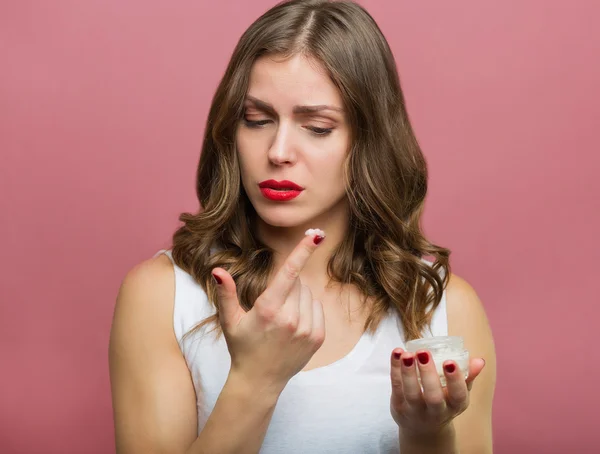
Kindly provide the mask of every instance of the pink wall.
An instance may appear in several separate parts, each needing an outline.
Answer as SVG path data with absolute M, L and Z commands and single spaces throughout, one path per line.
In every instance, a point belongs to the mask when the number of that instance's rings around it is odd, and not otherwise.
M 129 268 L 167 244 L 181 211 L 195 209 L 193 180 L 205 118 L 212 93 L 241 31 L 274 1 L 179 1 L 101 0 L 49 2 L 4 2 L 0 8 L 0 193 L 3 258 L 0 265 L 0 451 L 4 453 L 108 453 L 114 451 L 107 363 L 107 344 L 114 299 L 122 277 Z M 593 22 L 600 13 L 599 2 L 534 0 L 483 2 L 478 0 L 434 1 L 364 0 L 390 41 L 398 62 L 411 116 L 431 167 L 431 186 L 425 225 L 432 239 L 454 250 L 454 270 L 474 284 L 486 306 L 496 336 L 499 370 L 495 410 L 496 453 L 591 453 L 598 436 L 591 400 L 598 399 L 598 362 L 591 361 L 600 312 L 596 290 L 598 258 L 597 233 L 600 229 L 598 168 L 600 105 L 598 98 L 600 29 Z

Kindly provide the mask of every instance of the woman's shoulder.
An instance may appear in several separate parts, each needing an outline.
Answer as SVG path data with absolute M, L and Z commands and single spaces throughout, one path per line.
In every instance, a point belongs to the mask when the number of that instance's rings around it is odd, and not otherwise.
M 455 316 L 458 318 L 463 318 L 467 315 L 473 313 L 479 313 L 483 311 L 483 306 L 475 290 L 470 283 L 463 278 L 453 273 L 450 273 L 450 277 L 446 289 L 446 302 L 448 310 L 448 317 Z
M 144 322 L 159 326 L 165 326 L 172 318 L 175 289 L 175 279 L 172 261 L 165 255 L 160 254 L 136 264 L 126 274 L 121 283 L 116 302 L 115 315 L 119 314 L 126 318 L 129 314 L 133 317 L 144 316 Z
M 446 292 L 446 299 L 448 326 L 449 334 L 463 337 L 466 347 L 473 357 L 484 357 L 488 363 L 489 369 L 495 370 L 495 353 L 494 342 L 490 326 L 484 306 L 475 290 L 469 282 L 459 276 L 451 273 Z
M 447 311 L 449 335 L 461 336 L 464 342 L 464 346 L 469 352 L 471 358 L 483 358 L 486 366 L 477 378 L 476 383 L 471 392 L 471 403 L 469 411 L 459 417 L 456 421 L 461 427 L 461 431 L 467 430 L 468 426 L 475 427 L 481 427 L 482 421 L 487 421 L 487 416 L 491 413 L 491 409 L 496 380 L 496 357 L 494 340 L 490 325 L 483 305 L 475 289 L 464 279 L 451 273 L 447 289 Z
M 117 299 L 113 324 L 121 325 L 131 328 L 131 332 L 141 329 L 149 335 L 154 335 L 168 341 L 174 340 L 182 346 L 184 335 L 201 322 L 215 313 L 215 307 L 210 302 L 204 290 L 190 274 L 175 264 L 169 251 L 161 250 L 153 257 L 139 263 L 128 272 L 123 280 Z
M 160 252 L 149 258 L 137 264 L 129 270 L 125 277 L 124 282 L 138 279 L 151 277 L 156 278 L 172 278 L 173 270 L 173 263 L 166 253 L 160 253 L 165 251 L 160 251 Z
M 121 291 L 140 293 L 140 292 L 149 294 L 166 293 L 174 289 L 174 266 L 169 257 L 164 254 L 158 254 L 137 264 L 128 271 L 121 284 Z
M 451 272 L 450 276 L 446 289 L 446 301 L 448 324 L 449 330 L 461 335 L 468 333 L 488 325 L 488 322 L 484 307 L 477 293 L 471 284 L 461 277 Z
M 179 312 L 187 318 L 203 314 L 195 314 L 199 311 L 203 313 L 207 311 L 208 298 L 204 289 L 189 272 L 179 267 L 174 261 L 170 250 L 161 250 L 155 256 L 140 263 L 131 269 L 124 278 L 122 286 L 122 293 L 133 293 L 141 296 L 152 304 L 159 304 L 166 307 L 176 319 Z

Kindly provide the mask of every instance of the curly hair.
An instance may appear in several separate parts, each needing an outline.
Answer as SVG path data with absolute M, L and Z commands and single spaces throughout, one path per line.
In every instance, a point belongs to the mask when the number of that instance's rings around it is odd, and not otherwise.
M 217 266 L 226 269 L 235 280 L 240 303 L 245 310 L 250 310 L 258 296 L 265 290 L 273 265 L 273 251 L 256 237 L 255 226 L 256 213 L 242 186 L 235 140 L 236 132 L 242 118 L 250 71 L 255 60 L 264 55 L 291 56 L 301 54 L 315 59 L 322 64 L 341 94 L 351 130 L 351 144 L 345 163 L 345 186 L 350 208 L 348 233 L 332 254 L 328 263 L 329 278 L 341 283 L 355 285 L 365 297 L 373 301 L 363 329 L 373 332 L 391 307 L 398 311 L 406 340 L 420 337 L 440 302 L 449 279 L 449 250 L 433 244 L 425 238 L 420 223 L 427 190 L 427 165 L 409 120 L 394 58 L 387 42 L 373 18 L 358 3 L 294 0 L 278 4 L 255 21 L 241 37 L 213 98 L 206 125 L 196 180 L 196 190 L 200 208 L 197 213 L 182 213 L 179 219 L 184 224 L 173 234 L 173 257 L 176 264 L 188 272 L 205 291 L 215 307 L 217 313 L 198 324 L 192 332 L 213 321 L 218 335 L 222 334 L 219 319 L 216 288 L 210 272 Z M 424 257 L 433 257 L 432 263 L 426 263 Z

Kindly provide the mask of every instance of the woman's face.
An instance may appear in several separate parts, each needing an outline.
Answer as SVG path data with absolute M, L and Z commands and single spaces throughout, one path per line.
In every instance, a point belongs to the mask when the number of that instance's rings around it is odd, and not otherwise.
M 344 112 L 341 96 L 321 65 L 315 60 L 298 55 L 284 60 L 271 56 L 263 56 L 255 62 L 251 71 L 247 96 L 244 105 L 244 114 L 237 131 L 237 148 L 241 167 L 242 183 L 251 202 L 260 217 L 266 224 L 276 227 L 311 227 L 326 228 L 335 217 L 347 217 L 347 202 L 344 189 L 343 167 L 350 143 L 350 132 Z

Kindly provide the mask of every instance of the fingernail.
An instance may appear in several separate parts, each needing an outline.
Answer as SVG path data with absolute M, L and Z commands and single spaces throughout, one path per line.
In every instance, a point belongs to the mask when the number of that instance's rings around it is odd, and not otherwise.
M 403 358 L 403 362 L 406 367 L 411 367 L 413 365 L 414 359 L 413 357 L 409 357 L 407 358 Z
M 396 360 L 399 360 L 401 357 L 401 353 L 396 352 L 395 351 L 393 355 Z
M 456 368 L 454 364 L 452 363 L 448 364 L 447 363 L 444 367 L 445 371 L 450 374 L 454 372 Z
M 424 365 L 428 363 L 429 361 L 429 357 L 428 353 L 424 352 L 422 352 L 417 355 L 419 362 Z
M 313 240 L 316 245 L 318 245 L 324 238 L 323 236 L 317 235 L 316 235 Z
M 222 279 L 218 276 L 214 274 L 212 274 L 213 277 L 217 284 L 222 284 Z

